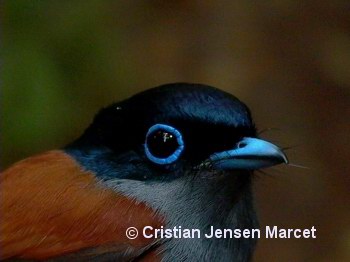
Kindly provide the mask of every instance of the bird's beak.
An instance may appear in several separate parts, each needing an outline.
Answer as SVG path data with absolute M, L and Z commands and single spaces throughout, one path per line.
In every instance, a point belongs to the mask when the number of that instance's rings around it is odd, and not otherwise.
M 210 156 L 210 161 L 213 168 L 223 170 L 241 169 L 254 170 L 264 168 L 279 164 L 284 163 L 288 164 L 288 160 L 285 154 L 280 148 L 273 144 L 269 142 L 256 138 L 246 137 L 237 143 L 235 148 L 227 151 L 216 153 Z

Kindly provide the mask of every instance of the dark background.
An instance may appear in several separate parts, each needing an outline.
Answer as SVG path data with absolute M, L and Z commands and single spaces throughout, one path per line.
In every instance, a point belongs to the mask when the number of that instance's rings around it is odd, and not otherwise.
M 256 186 L 257 206 L 260 213 L 261 225 L 276 225 L 286 228 L 308 228 L 314 225 L 317 229 L 317 239 L 301 240 L 260 240 L 254 261 L 350 261 L 350 202 L 349 198 L 350 178 L 349 166 L 350 144 L 350 1 L 294 1 L 290 0 L 246 1 L 99 1 L 21 1 L 13 0 L 4 2 L 1 9 L 3 41 L 1 45 L 2 65 L 1 169 L 20 159 L 42 151 L 61 147 L 80 135 L 98 109 L 112 102 L 121 100 L 141 90 L 165 83 L 182 81 L 206 83 L 233 93 L 249 105 L 259 129 L 279 128 L 264 132 L 261 136 L 284 146 L 293 146 L 287 152 L 292 163 L 309 167 L 304 169 L 289 166 L 272 168 L 257 177 Z

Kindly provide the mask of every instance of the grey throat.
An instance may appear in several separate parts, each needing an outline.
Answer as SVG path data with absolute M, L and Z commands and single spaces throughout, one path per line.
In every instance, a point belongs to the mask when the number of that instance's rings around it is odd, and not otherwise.
M 254 209 L 251 188 L 251 174 L 247 171 L 231 171 L 235 174 L 220 173 L 214 174 L 202 172 L 198 175 L 187 175 L 171 181 L 145 181 L 122 179 L 109 180 L 102 182 L 107 186 L 137 201 L 145 203 L 165 217 L 165 228 L 180 227 L 190 229 L 199 229 L 201 233 L 201 238 L 187 239 L 172 238 L 163 240 L 160 252 L 164 261 L 249 261 L 253 252 L 256 240 L 252 238 L 205 238 L 203 233 L 210 233 L 211 226 L 221 229 L 254 229 L 259 227 Z M 242 183 L 240 176 L 250 177 Z

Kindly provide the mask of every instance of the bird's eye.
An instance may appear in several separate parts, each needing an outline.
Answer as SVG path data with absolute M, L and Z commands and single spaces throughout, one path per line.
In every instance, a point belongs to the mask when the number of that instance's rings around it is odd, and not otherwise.
M 170 164 L 174 162 L 179 158 L 181 154 L 184 149 L 184 144 L 181 133 L 175 128 L 168 125 L 160 124 L 156 124 L 149 129 L 146 136 L 145 147 L 145 152 L 147 157 L 153 162 L 161 165 Z

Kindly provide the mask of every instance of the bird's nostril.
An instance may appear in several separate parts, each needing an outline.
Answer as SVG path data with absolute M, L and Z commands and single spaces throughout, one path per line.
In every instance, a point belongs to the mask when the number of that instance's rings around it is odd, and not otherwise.
M 242 148 L 246 146 L 247 144 L 244 142 L 240 142 L 237 144 L 237 148 Z

